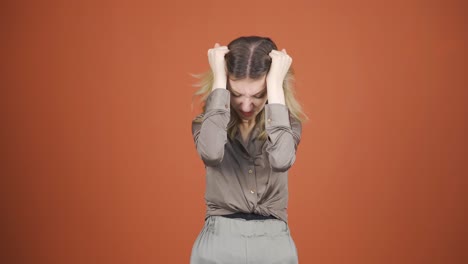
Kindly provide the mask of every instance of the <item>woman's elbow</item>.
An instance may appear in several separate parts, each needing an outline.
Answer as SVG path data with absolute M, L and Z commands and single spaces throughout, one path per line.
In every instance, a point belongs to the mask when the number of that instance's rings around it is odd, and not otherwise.
M 292 154 L 288 156 L 284 156 L 276 157 L 273 155 L 270 156 L 270 165 L 273 170 L 273 171 L 280 172 L 284 172 L 290 169 L 290 167 L 294 164 L 295 160 L 295 154 Z
M 222 150 L 218 151 L 199 151 L 201 158 L 205 165 L 208 166 L 213 167 L 218 165 L 222 162 L 224 155 L 224 151 Z

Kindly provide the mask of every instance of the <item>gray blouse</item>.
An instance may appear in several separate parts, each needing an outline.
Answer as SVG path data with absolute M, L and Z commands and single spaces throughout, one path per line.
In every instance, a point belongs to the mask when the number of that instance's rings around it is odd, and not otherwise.
M 301 123 L 290 114 L 288 108 L 281 104 L 265 104 L 265 129 L 268 136 L 266 140 L 260 140 L 256 138 L 260 131 L 259 127 L 256 125 L 250 135 L 248 143 L 244 144 L 239 130 L 232 141 L 227 135 L 227 126 L 230 119 L 230 92 L 226 89 L 215 89 L 207 96 L 205 113 L 197 116 L 203 118 L 201 123 L 192 121 L 192 133 L 196 148 L 206 168 L 206 183 L 205 198 L 207 209 L 205 216 L 230 214 L 237 212 L 254 213 L 262 215 L 272 215 L 287 222 L 288 186 L 288 169 L 293 165 L 297 148 L 300 141 L 302 129 Z

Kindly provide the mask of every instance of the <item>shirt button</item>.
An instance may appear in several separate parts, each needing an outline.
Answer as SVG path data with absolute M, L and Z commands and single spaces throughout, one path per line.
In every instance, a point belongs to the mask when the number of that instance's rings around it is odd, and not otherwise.
M 254 173 L 253 172 L 250 168 L 248 172 L 250 173 L 248 174 L 250 174 Z
M 255 192 L 255 190 L 250 190 L 251 194 L 254 194 Z
M 266 120 L 268 121 L 266 122 L 271 123 L 271 119 L 270 118 Z

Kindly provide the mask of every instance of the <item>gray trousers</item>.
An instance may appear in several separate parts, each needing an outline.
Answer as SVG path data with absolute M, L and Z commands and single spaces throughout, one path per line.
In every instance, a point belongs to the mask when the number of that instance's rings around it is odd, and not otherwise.
M 210 216 L 206 220 L 203 228 L 196 240 L 193 246 L 191 255 L 190 264 L 297 264 L 298 260 L 297 251 L 293 240 L 290 234 L 288 225 L 283 221 L 274 219 L 262 220 L 256 220 L 232 219 L 219 216 Z

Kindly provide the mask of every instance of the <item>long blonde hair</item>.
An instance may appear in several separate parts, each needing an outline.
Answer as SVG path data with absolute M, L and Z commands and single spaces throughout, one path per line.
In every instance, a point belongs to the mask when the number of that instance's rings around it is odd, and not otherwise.
M 228 45 L 229 52 L 225 56 L 228 77 L 235 79 L 241 79 L 245 78 L 258 79 L 268 73 L 271 63 L 271 57 L 268 55 L 272 49 L 278 49 L 271 39 L 262 37 L 251 36 L 249 37 L 241 37 L 234 40 Z M 291 66 L 283 82 L 283 88 L 286 106 L 289 110 L 291 116 L 300 122 L 305 122 L 308 118 L 301 106 L 295 97 L 294 82 L 294 71 Z M 206 111 L 206 100 L 213 88 L 213 72 L 210 70 L 200 74 L 192 74 L 192 76 L 200 80 L 192 86 L 200 88 L 194 93 L 193 98 L 199 97 L 202 104 L 202 114 Z M 227 132 L 230 139 L 234 138 L 237 132 L 240 119 L 237 113 L 231 108 L 231 117 L 227 128 Z M 257 139 L 264 140 L 268 137 L 265 130 L 265 111 L 263 108 L 256 118 L 256 123 L 261 129 Z M 203 119 L 203 115 L 199 115 L 193 122 L 201 123 Z

